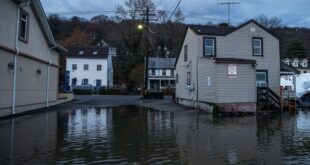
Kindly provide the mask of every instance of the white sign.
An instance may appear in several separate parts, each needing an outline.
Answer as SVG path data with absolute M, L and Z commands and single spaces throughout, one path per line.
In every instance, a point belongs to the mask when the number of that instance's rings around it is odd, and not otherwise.
M 228 74 L 229 78 L 237 78 L 237 65 L 235 64 L 229 64 L 228 67 Z

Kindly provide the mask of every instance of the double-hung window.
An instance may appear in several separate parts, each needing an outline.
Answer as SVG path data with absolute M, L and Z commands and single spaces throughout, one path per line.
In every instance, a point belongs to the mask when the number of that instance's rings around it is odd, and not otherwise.
M 25 42 L 28 42 L 29 24 L 29 16 L 23 9 L 20 14 L 20 23 L 19 27 L 20 25 L 19 30 L 19 39 Z
M 88 79 L 84 79 L 83 78 L 81 86 L 82 85 L 88 85 Z
M 102 65 L 97 65 L 97 71 L 101 71 L 102 69 Z
M 152 76 L 155 76 L 156 75 L 156 71 L 157 70 L 153 69 L 151 71 Z
M 77 64 L 72 64 L 72 70 L 77 70 Z
M 216 38 L 214 37 L 205 37 L 204 40 L 204 56 L 207 57 L 215 57 L 216 55 Z
M 84 64 L 84 70 L 88 70 L 89 68 L 88 64 Z
M 162 76 L 166 76 L 166 70 L 164 68 L 162 71 Z
M 263 38 L 257 37 L 253 37 L 252 42 L 253 56 L 263 56 Z

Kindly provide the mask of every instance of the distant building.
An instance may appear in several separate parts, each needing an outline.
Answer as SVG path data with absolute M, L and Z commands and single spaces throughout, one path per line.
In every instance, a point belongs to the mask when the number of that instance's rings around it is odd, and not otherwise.
M 105 46 L 75 46 L 70 48 L 67 56 L 66 69 L 70 74 L 70 86 L 78 86 L 82 85 L 87 86 L 102 87 L 109 87 L 113 86 L 113 70 L 112 57 L 116 55 L 116 50 L 113 48 Z
M 286 58 L 282 59 L 282 61 L 283 62 L 288 65 L 295 68 L 301 72 L 302 73 L 310 73 L 310 64 L 308 59 L 306 58 Z
M 210 26 L 192 25 L 188 26 L 183 41 L 176 63 L 176 72 L 177 76 L 176 85 L 176 101 L 181 104 L 214 112 L 214 108 L 223 112 L 256 112 L 257 107 L 265 108 L 266 103 L 262 106 L 258 106 L 258 87 L 270 91 L 268 94 L 272 94 L 275 98 L 279 98 L 280 89 L 280 53 L 279 38 L 254 20 L 251 20 L 237 27 L 221 26 Z M 280 108 L 279 99 L 274 102 L 274 105 Z
M 161 91 L 168 88 L 175 88 L 175 82 L 176 78 L 174 64 L 175 66 L 176 58 L 155 58 L 151 57 L 153 58 L 149 58 L 148 67 L 148 90 L 151 91 Z
M 59 59 L 61 52 L 66 50 L 57 44 L 54 39 L 41 4 L 39 0 L 25 1 L 27 0 L 6 0 L 1 1 L 0 10 L 0 15 L 3 22 L 0 26 L 0 97 L 0 116 L 4 116 L 24 112 L 30 110 L 46 107 L 57 104 L 58 96 Z

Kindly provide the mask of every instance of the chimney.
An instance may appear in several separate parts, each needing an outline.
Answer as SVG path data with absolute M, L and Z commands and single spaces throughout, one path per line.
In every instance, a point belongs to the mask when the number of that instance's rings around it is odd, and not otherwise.
M 229 24 L 227 23 L 220 23 L 218 26 L 221 28 L 225 28 L 229 27 Z

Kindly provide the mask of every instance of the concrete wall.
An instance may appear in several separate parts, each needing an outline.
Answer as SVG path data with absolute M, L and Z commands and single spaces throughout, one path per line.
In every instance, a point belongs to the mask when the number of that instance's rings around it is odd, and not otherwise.
M 41 108 L 45 106 L 46 100 L 47 76 L 47 72 L 49 52 L 49 44 L 46 39 L 37 19 L 37 17 L 30 6 L 22 8 L 29 14 L 29 38 L 28 42 L 18 41 L 18 46 L 20 50 L 20 54 L 17 56 L 16 75 L 16 113 L 22 112 L 36 108 Z M 0 62 L 1 66 L 0 73 L 0 80 L 1 84 L 0 89 L 0 116 L 10 115 L 12 106 L 13 84 L 13 75 L 14 69 L 7 68 L 9 63 L 14 63 L 15 47 L 16 26 L 17 4 L 9 0 L 1 2 L 0 9 L 0 16 L 4 19 L 5 23 L 0 26 Z M 49 96 L 49 102 L 56 102 L 58 93 L 59 55 L 58 51 L 52 50 L 51 53 L 51 59 L 52 65 L 50 69 Z M 37 73 L 38 69 L 42 73 Z
M 81 85 L 82 81 L 82 79 L 88 79 L 88 83 L 93 86 L 96 86 L 96 80 L 98 79 L 102 80 L 102 86 L 107 86 L 108 72 L 107 59 L 89 59 L 71 58 L 67 58 L 67 61 L 66 70 L 70 72 L 70 85 L 72 84 L 72 80 L 73 78 L 77 78 L 77 85 Z M 72 64 L 77 64 L 77 70 L 72 71 Z M 102 65 L 102 69 L 101 71 L 97 71 L 97 65 Z M 88 70 L 84 70 L 84 64 L 88 64 L 89 66 Z

